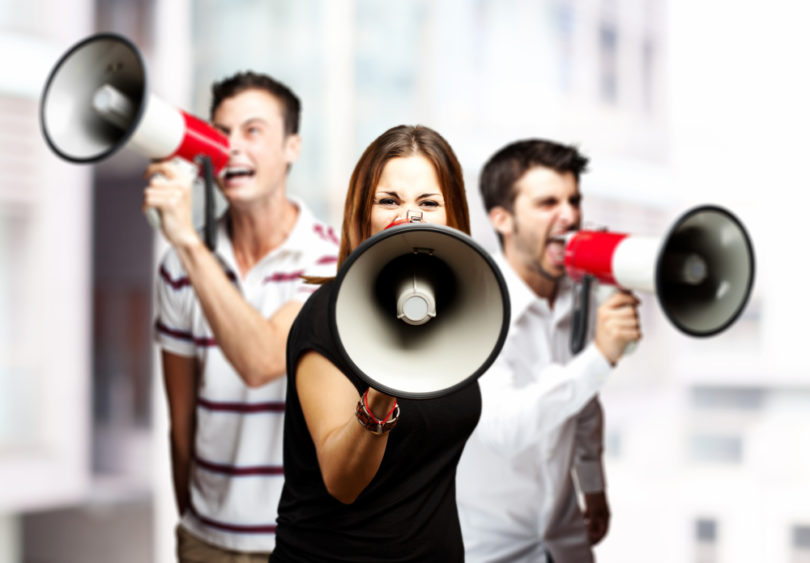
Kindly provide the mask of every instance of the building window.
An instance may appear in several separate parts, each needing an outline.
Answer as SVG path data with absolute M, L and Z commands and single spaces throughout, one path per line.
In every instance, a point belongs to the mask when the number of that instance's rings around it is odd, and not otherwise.
M 698 542 L 711 543 L 715 543 L 717 538 L 717 524 L 716 520 L 707 518 L 697 518 L 695 527 L 696 539 Z
M 694 461 L 704 463 L 738 463 L 742 462 L 743 448 L 742 436 L 729 434 L 720 434 L 699 432 L 692 435 L 689 444 L 690 456 Z
M 745 387 L 701 385 L 692 387 L 690 394 L 693 408 L 703 410 L 719 410 L 717 409 L 740 411 L 756 411 L 761 409 L 768 395 L 768 390 L 761 387 Z
M 792 544 L 795 549 L 799 549 L 807 551 L 810 551 L 810 525 L 793 525 Z
M 791 542 L 791 563 L 810 563 L 810 525 L 805 524 L 803 525 L 795 525 L 792 527 Z
M 574 40 L 575 14 L 573 6 L 570 0 L 559 0 L 554 7 L 553 16 L 553 24 L 556 30 L 557 35 L 558 61 L 557 70 L 560 90 L 564 92 L 570 92 L 572 89 L 572 79 L 574 59 Z
M 605 433 L 605 454 L 612 458 L 619 458 L 622 454 L 622 435 L 617 431 L 610 431 Z
M 618 61 L 617 57 L 618 35 L 618 31 L 614 22 L 603 21 L 599 28 L 599 94 L 602 101 L 613 104 L 617 103 L 617 73 Z
M 641 52 L 641 81 L 643 110 L 648 114 L 652 114 L 654 107 L 654 97 L 655 63 L 656 53 L 655 42 L 651 37 L 647 37 L 642 41 Z
M 718 526 L 716 519 L 702 517 L 697 519 L 695 525 L 696 563 L 714 563 L 718 561 L 717 552 Z

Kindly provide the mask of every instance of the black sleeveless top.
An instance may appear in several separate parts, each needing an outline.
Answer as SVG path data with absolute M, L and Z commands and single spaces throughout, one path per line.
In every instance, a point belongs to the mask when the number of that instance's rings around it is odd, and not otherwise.
M 318 464 L 315 448 L 307 428 L 296 390 L 296 370 L 298 359 L 310 349 L 322 355 L 339 368 L 361 394 L 369 386 L 347 367 L 337 349 L 328 320 L 328 306 L 333 282 L 325 284 L 310 297 L 294 323 L 288 339 L 287 353 L 288 379 L 284 436 L 284 486 L 279 505 L 275 549 L 269 561 L 276 562 L 440 562 L 445 563 L 465 560 L 456 504 L 455 484 L 456 468 L 465 443 L 478 421 L 481 409 L 481 398 L 477 381 L 449 395 L 433 399 L 400 400 L 401 415 L 398 425 L 390 431 L 385 454 L 376 476 L 351 505 L 342 504 L 327 492 Z

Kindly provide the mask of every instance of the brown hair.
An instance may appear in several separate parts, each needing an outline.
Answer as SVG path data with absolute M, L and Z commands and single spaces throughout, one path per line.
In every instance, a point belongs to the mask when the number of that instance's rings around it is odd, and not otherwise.
M 515 196 L 515 185 L 524 174 L 531 169 L 538 166 L 549 168 L 559 173 L 571 172 L 578 184 L 580 175 L 587 170 L 588 158 L 579 153 L 576 147 L 542 139 L 527 139 L 512 143 L 502 148 L 491 157 L 484 166 L 480 178 L 480 191 L 487 212 L 498 205 L 512 212 Z
M 355 167 L 350 180 L 344 208 L 344 215 L 338 261 L 338 269 L 354 248 L 370 236 L 371 214 L 376 188 L 386 163 L 393 158 L 421 155 L 431 162 L 436 172 L 445 202 L 448 226 L 470 234 L 469 214 L 461 166 L 448 142 L 434 130 L 421 125 L 411 126 L 401 125 L 392 128 L 382 134 L 367 147 Z
M 546 167 L 560 174 L 572 173 L 578 186 L 581 173 L 586 172 L 589 159 L 580 153 L 576 147 L 542 139 L 527 139 L 514 142 L 502 148 L 491 157 L 484 166 L 480 178 L 480 191 L 485 208 L 488 213 L 493 207 L 501 206 L 512 214 L 516 195 L 515 186 L 524 174 L 535 167 Z M 503 236 L 496 232 L 501 248 L 503 245 Z
M 299 99 L 291 89 L 284 84 L 265 74 L 249 71 L 240 72 L 213 84 L 211 88 L 212 96 L 210 114 L 212 119 L 219 105 L 225 100 L 248 90 L 263 90 L 278 100 L 282 105 L 285 136 L 298 133 L 301 110 L 301 104 Z

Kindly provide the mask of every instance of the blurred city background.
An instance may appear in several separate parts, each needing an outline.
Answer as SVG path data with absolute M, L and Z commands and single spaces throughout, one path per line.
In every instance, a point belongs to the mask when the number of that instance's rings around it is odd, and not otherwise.
M 92 32 L 115 31 L 132 39 L 144 52 L 153 94 L 207 119 L 210 82 L 246 68 L 266 72 L 289 84 L 302 97 L 304 149 L 290 176 L 290 191 L 307 201 L 319 215 L 339 227 L 344 193 L 354 163 L 368 143 L 391 125 L 421 123 L 439 130 L 455 148 L 465 170 L 475 235 L 490 250 L 496 246 L 477 194 L 478 173 L 487 157 L 507 142 L 525 137 L 546 137 L 578 145 L 593 161 L 582 182 L 586 223 L 638 234 L 662 234 L 681 212 L 698 203 L 716 203 L 735 211 L 752 236 L 758 264 L 753 295 L 744 315 L 733 328 L 711 339 L 691 339 L 673 329 L 650 294 L 641 295 L 645 339 L 605 386 L 608 493 L 612 511 L 611 531 L 595 551 L 600 562 L 810 562 L 810 369 L 805 351 L 809 308 L 805 290 L 810 271 L 802 226 L 807 219 L 810 79 L 808 69 L 810 5 L 792 0 L 139 0 L 0 0 L 0 563 L 172 562 L 175 515 L 169 471 L 166 408 L 151 332 L 154 265 L 164 246 L 139 212 L 145 160 L 125 151 L 95 166 L 68 165 L 48 150 L 39 129 L 38 102 L 47 73 L 65 49 Z

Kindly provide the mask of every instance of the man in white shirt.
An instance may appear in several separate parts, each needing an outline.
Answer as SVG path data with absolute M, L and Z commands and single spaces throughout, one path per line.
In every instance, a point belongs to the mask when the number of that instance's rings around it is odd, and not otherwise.
M 479 380 L 483 403 L 481 419 L 466 446 L 458 468 L 457 494 L 467 562 L 534 562 L 577 563 L 593 561 L 592 547 L 606 535 L 609 518 L 602 464 L 602 410 L 596 394 L 628 344 L 640 338 L 636 297 L 624 292 L 617 292 L 598 308 L 592 341 L 573 357 L 569 347 L 574 301 L 572 282 L 565 276 L 563 235 L 579 228 L 581 221 L 579 179 L 588 162 L 575 148 L 543 140 L 531 139 L 510 144 L 493 155 L 482 170 L 480 189 L 489 218 L 498 236 L 504 254 L 496 257 L 507 283 L 512 306 L 509 332 L 504 348 L 492 367 Z M 584 511 L 580 506 L 576 489 L 583 495 Z
M 177 553 L 179 562 L 266 561 L 275 544 L 276 511 L 283 483 L 282 444 L 286 389 L 285 364 L 287 333 L 300 308 L 317 286 L 306 285 L 300 276 L 334 276 L 339 241 L 333 230 L 313 217 L 303 202 L 287 197 L 286 175 L 299 154 L 301 140 L 298 134 L 300 102 L 291 90 L 268 76 L 246 71 L 213 85 L 212 124 L 229 138 L 230 158 L 218 186 L 228 202 L 228 209 L 218 221 L 216 245 L 212 252 L 205 245 L 191 222 L 191 178 L 170 161 L 152 165 L 147 172 L 152 178 L 144 196 L 144 205 L 160 211 L 162 232 L 172 247 L 161 262 L 157 284 L 156 338 L 162 349 L 163 376 L 169 405 L 172 460 L 175 494 L 181 519 L 177 531 Z

